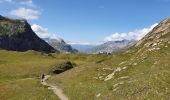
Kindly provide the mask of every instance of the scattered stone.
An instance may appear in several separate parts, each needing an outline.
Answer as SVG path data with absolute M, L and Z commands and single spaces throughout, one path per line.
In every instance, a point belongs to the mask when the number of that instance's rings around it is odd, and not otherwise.
M 150 50 L 148 51 L 160 50 L 160 48 L 151 48 L 147 50 Z
M 155 43 L 151 46 L 153 47 L 157 45 L 157 43 Z
M 101 96 L 101 93 L 98 93 L 96 96 L 97 98 Z
M 108 80 L 112 79 L 116 72 L 120 72 L 121 70 L 121 68 L 119 67 L 115 69 L 113 73 L 109 74 L 104 80 L 104 81 L 108 81 Z
M 106 70 L 113 71 L 113 69 L 111 68 L 103 68 L 104 72 Z
M 114 88 L 118 86 L 120 84 L 116 83 L 118 84 L 114 84 L 113 86 Z
M 160 48 L 156 48 L 156 50 L 160 50 Z
M 125 79 L 130 77 L 128 76 L 124 76 L 122 77 L 117 78 L 119 79 Z
M 126 62 L 122 62 L 118 65 L 121 65 L 127 62 L 125 61 Z
M 114 88 L 116 89 L 113 89 L 113 92 L 117 91 L 118 88 Z
M 136 63 L 132 64 L 135 66 L 138 64 Z
M 124 67 L 122 69 L 124 70 L 128 67 Z
M 99 76 L 99 79 L 102 79 L 103 77 L 104 76 Z

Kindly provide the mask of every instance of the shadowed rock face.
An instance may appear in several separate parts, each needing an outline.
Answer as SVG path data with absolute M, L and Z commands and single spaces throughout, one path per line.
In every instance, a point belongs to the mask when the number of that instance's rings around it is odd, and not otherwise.
M 55 52 L 56 50 L 43 40 L 38 37 L 32 30 L 30 26 L 27 22 L 26 20 L 15 20 L 11 19 L 1 16 L 0 17 L 0 48 L 2 49 L 18 51 L 23 51 L 32 50 L 45 52 L 49 53 L 51 52 Z
M 55 67 L 57 68 L 54 68 L 52 72 L 55 74 L 59 74 L 63 72 L 73 68 L 73 64 L 69 61 L 65 62 L 61 64 L 58 66 Z

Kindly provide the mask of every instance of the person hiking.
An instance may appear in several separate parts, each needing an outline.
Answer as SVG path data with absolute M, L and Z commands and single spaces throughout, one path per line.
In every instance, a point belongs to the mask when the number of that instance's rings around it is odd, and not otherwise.
M 45 74 L 43 74 L 42 73 L 41 78 L 42 83 L 45 77 Z

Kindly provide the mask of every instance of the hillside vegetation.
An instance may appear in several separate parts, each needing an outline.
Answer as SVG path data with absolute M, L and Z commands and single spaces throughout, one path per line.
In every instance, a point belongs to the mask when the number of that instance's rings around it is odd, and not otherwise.
M 61 54 L 55 53 L 49 54 L 33 51 L 19 52 L 0 50 L 0 98 L 3 100 L 43 100 L 45 99 L 50 100 L 54 100 L 58 99 L 56 95 L 50 90 L 49 91 L 47 87 L 40 84 L 40 76 L 43 72 L 46 75 L 52 75 L 46 82 L 59 86 L 63 91 L 65 95 L 67 95 L 70 100 L 135 100 L 169 100 L 170 96 L 170 55 L 170 19 L 168 18 L 163 21 L 157 26 L 134 46 L 126 51 L 113 54 L 98 54 L 94 55 L 82 54 Z M 70 61 L 74 64 L 74 68 L 71 69 L 60 74 L 55 74 L 52 72 L 53 68 L 61 64 L 66 61 Z
M 170 18 L 164 20 L 149 33 L 133 47 L 126 51 L 122 53 L 118 54 L 114 54 L 107 58 L 101 60 L 95 63 L 88 63 L 64 73 L 52 77 L 48 82 L 58 83 L 62 84 L 66 94 L 68 94 L 71 100 L 82 100 L 85 98 L 89 100 L 99 99 L 100 100 L 113 100 L 113 98 L 117 100 L 123 100 L 127 99 L 132 100 L 144 100 L 142 99 L 161 100 L 159 99 L 168 100 L 170 97 L 170 79 L 169 81 L 170 73 L 170 61 L 169 63 L 170 57 Z
M 0 50 L 0 93 L 1 91 L 0 98 L 3 100 L 25 100 L 29 99 L 34 100 L 43 100 L 48 98 L 50 100 L 56 100 L 57 96 L 54 95 L 52 91 L 48 90 L 47 88 L 40 84 L 40 76 L 43 72 L 46 75 L 53 74 L 51 70 L 56 66 L 66 61 L 71 61 L 71 62 L 76 64 L 76 67 L 86 64 L 90 62 L 92 63 L 96 61 L 96 59 L 105 58 L 107 58 L 107 56 L 97 56 L 93 55 L 77 54 L 47 54 L 34 51 L 20 52 L 10 51 Z

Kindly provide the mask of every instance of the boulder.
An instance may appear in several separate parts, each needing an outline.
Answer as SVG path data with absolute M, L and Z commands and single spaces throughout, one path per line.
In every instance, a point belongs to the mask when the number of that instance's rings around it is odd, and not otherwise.
M 55 74 L 59 74 L 63 72 L 73 68 L 74 67 L 74 63 L 73 65 L 70 61 L 67 61 L 63 63 L 58 65 L 59 66 L 55 66 L 55 68 L 51 71 Z

